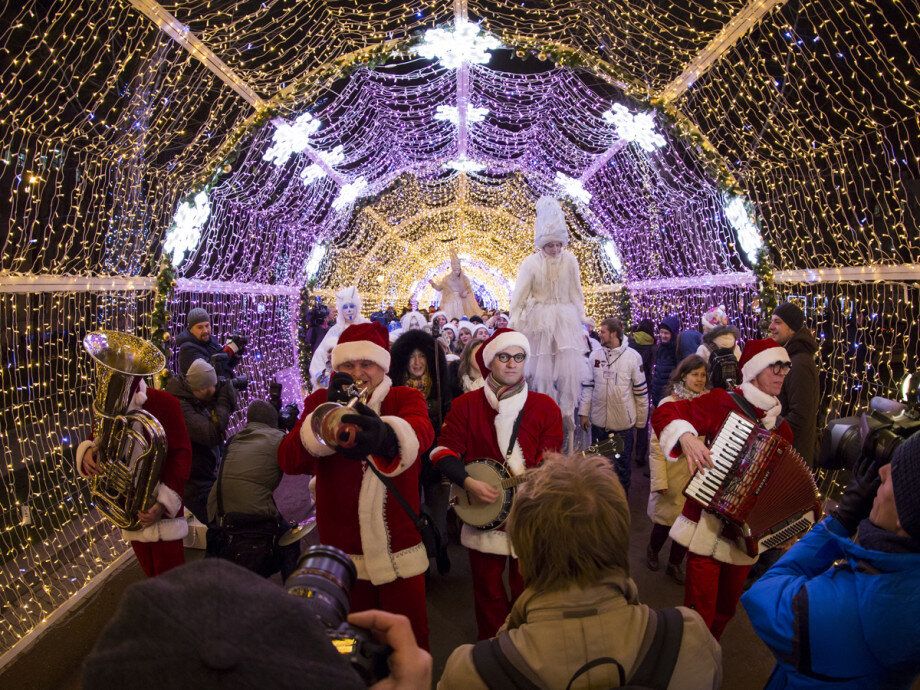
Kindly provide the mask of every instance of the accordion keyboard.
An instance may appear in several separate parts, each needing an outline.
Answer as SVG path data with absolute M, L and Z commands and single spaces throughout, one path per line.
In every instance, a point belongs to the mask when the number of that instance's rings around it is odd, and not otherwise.
M 711 445 L 710 450 L 713 467 L 705 471 L 699 471 L 694 474 L 684 492 L 688 497 L 704 505 L 709 505 L 731 474 L 733 466 L 743 456 L 747 440 L 756 426 L 754 422 L 732 411 L 726 418 L 718 434 Z

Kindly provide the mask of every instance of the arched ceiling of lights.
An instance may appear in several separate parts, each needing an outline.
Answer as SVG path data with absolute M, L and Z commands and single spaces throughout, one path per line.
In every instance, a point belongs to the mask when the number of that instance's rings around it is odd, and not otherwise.
M 505 294 L 520 260 L 532 250 L 533 202 L 543 192 L 564 198 L 586 284 L 732 274 L 746 270 L 763 234 L 780 269 L 917 262 L 920 246 L 910 192 L 918 175 L 918 40 L 916 3 L 830 6 L 820 0 L 685 3 L 560 1 L 528 2 L 181 2 L 64 0 L 48 10 L 39 2 L 6 9 L 5 47 L 3 180 L 11 191 L 11 229 L 3 245 L 2 269 L 22 273 L 145 274 L 164 243 L 183 276 L 220 281 L 301 284 L 317 274 L 321 285 L 333 286 L 353 279 L 381 299 L 424 286 L 424 279 L 445 270 L 450 248 L 467 258 L 472 277 L 493 294 Z M 438 25 L 450 34 L 470 19 L 505 46 L 479 45 L 483 58 L 456 58 L 461 38 L 442 35 L 426 45 L 422 32 Z

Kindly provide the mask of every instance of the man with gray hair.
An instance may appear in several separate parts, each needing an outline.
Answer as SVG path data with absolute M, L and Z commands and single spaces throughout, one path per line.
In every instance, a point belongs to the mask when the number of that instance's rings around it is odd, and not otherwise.
M 216 469 L 221 457 L 225 436 L 230 420 L 230 415 L 237 409 L 238 401 L 236 389 L 226 381 L 219 382 L 214 367 L 203 359 L 196 359 L 190 365 L 186 374 L 170 378 L 165 389 L 179 400 L 192 446 L 192 459 L 190 475 L 184 491 L 184 504 L 201 523 L 208 524 L 207 505 L 208 496 L 216 477 Z

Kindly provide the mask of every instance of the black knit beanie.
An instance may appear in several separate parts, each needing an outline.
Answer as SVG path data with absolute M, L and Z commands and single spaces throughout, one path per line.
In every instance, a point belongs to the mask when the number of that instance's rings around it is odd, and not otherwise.
M 781 319 L 793 331 L 799 331 L 804 325 L 804 314 L 800 307 L 795 304 L 790 302 L 785 302 L 776 307 L 773 313 Z
M 920 432 L 915 433 L 895 450 L 891 464 L 891 478 L 896 508 L 901 526 L 914 540 L 920 541 Z

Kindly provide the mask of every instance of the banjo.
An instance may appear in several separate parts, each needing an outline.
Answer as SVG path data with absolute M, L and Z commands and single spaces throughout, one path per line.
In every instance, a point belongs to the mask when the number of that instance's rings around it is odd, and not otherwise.
M 473 498 L 462 486 L 452 483 L 450 502 L 460 520 L 471 526 L 484 531 L 498 528 L 505 522 L 510 512 L 517 486 L 527 480 L 529 472 L 517 476 L 511 475 L 506 465 L 489 458 L 480 458 L 466 464 L 465 468 L 470 477 L 488 484 L 500 490 L 499 497 L 490 503 L 484 503 Z M 600 455 L 611 457 L 623 452 L 623 440 L 617 436 L 611 436 L 581 452 L 580 455 Z

